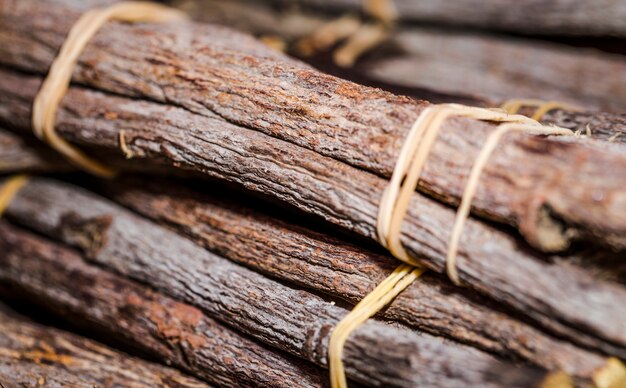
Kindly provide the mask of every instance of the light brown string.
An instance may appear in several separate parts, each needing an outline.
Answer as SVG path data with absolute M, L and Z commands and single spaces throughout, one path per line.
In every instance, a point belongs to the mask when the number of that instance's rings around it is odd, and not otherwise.
M 310 35 L 301 39 L 296 45 L 297 50 L 301 55 L 310 56 L 319 51 L 326 50 L 340 41 L 350 36 L 360 29 L 361 22 L 357 16 L 351 14 L 347 14 L 337 19 L 324 24 Z
M 364 23 L 348 37 L 346 41 L 334 52 L 333 57 L 334 62 L 339 66 L 344 67 L 352 67 L 360 57 L 386 40 L 390 35 L 394 24 L 397 18 L 397 12 L 393 0 L 363 0 L 363 11 L 372 17 L 376 21 L 368 23 Z
M 424 269 L 402 264 L 395 270 L 369 294 L 355 306 L 353 310 L 340 321 L 335 327 L 331 335 L 328 350 L 329 369 L 332 388 L 343 388 L 347 387 L 347 380 L 345 374 L 345 370 L 342 359 L 344 346 L 350 334 L 358 327 L 388 304 L 401 292 L 423 273 Z
M 4 212 L 17 193 L 28 181 L 29 177 L 26 175 L 21 174 L 19 175 L 15 175 L 7 179 L 4 184 L 0 190 L 0 216 L 2 216 Z
M 396 8 L 392 0 L 363 0 L 363 11 L 375 20 L 366 24 L 358 16 L 351 14 L 344 15 L 337 19 L 324 24 L 310 35 L 297 41 L 296 48 L 301 55 L 308 56 L 312 55 L 319 51 L 325 50 L 345 39 L 346 41 L 337 48 L 333 55 L 333 60 L 339 67 L 352 67 L 357 59 L 373 48 L 379 45 L 388 38 L 397 16 Z
M 397 258 L 410 264 L 418 264 L 408 254 L 400 242 L 401 225 L 406 214 L 411 197 L 416 188 L 422 169 L 444 121 L 451 116 L 458 116 L 502 123 L 498 128 L 489 135 L 472 168 L 457 213 L 448 248 L 446 259 L 448 276 L 456 284 L 460 283 L 456 269 L 456 259 L 459 241 L 464 223 L 469 214 L 472 199 L 475 193 L 481 173 L 489 157 L 504 134 L 513 131 L 522 131 L 534 134 L 549 135 L 573 135 L 572 131 L 564 128 L 542 125 L 537 121 L 521 115 L 510 115 L 498 110 L 471 107 L 455 104 L 442 104 L 426 108 L 415 123 L 408 135 L 400 154 L 389 183 L 383 195 L 379 209 L 377 230 L 380 243 L 387 248 Z
M 377 219 L 377 233 L 379 241 L 397 258 L 408 264 L 399 267 L 371 293 L 366 296 L 334 329 L 329 344 L 329 364 L 332 388 L 347 387 L 342 357 L 343 347 L 351 332 L 389 303 L 403 290 L 425 271 L 406 251 L 400 241 L 401 225 L 406 214 L 411 197 L 415 190 L 423 167 L 443 123 L 451 116 L 457 116 L 502 123 L 488 137 L 472 168 L 458 209 L 449 244 L 446 260 L 446 269 L 451 280 L 456 284 L 460 283 L 456 267 L 456 258 L 463 225 L 469 214 L 471 202 L 476 190 L 481 173 L 489 157 L 504 134 L 513 131 L 522 131 L 534 134 L 569 135 L 573 134 L 570 130 L 556 127 L 547 127 L 532 119 L 521 115 L 510 115 L 499 109 L 487 109 L 454 104 L 442 104 L 428 107 L 420 115 L 409 132 L 402 148 L 390 180 L 382 196 Z
M 91 158 L 59 136 L 55 131 L 54 125 L 59 104 L 69 87 L 73 70 L 80 55 L 89 41 L 95 34 L 107 21 L 114 20 L 129 22 L 150 22 L 159 23 L 186 19 L 185 14 L 177 10 L 157 4 L 145 2 L 121 2 L 105 8 L 93 9 L 84 13 L 73 26 L 52 65 L 35 99 L 33 106 L 32 124 L 35 135 L 46 142 L 78 166 L 93 174 L 104 177 L 112 177 L 116 171 Z
M 390 34 L 389 28 L 382 23 L 377 22 L 375 23 L 369 23 L 361 25 L 347 40 L 347 41 L 336 50 L 333 55 L 333 59 L 338 66 L 345 67 L 349 67 L 353 66 L 357 59 L 370 50 L 380 44 L 387 39 Z
M 510 114 L 516 114 L 524 107 L 533 107 L 537 108 L 531 117 L 533 119 L 538 121 L 542 119 L 544 115 L 550 111 L 557 109 L 562 109 L 575 112 L 584 110 L 582 107 L 572 104 L 559 101 L 547 101 L 536 99 L 511 99 L 502 104 L 501 108 Z

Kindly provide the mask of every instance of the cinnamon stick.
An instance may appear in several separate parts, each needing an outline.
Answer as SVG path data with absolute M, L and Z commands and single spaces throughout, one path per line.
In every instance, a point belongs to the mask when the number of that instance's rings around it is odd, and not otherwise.
M 204 175 L 224 180 L 278 200 L 369 238 L 374 238 L 376 211 L 386 180 L 311 151 L 225 121 L 219 116 L 199 116 L 186 110 L 74 88 L 66 96 L 57 124 L 60 133 L 72 141 L 119 152 L 119 128 L 125 128 L 128 149 L 135 155 L 127 163 L 145 165 L 145 161 L 168 162 L 178 168 L 200 172 Z M 596 280 L 584 270 L 559 262 L 551 262 L 531 251 L 514 238 L 486 224 L 470 220 L 466 225 L 458 265 L 462 280 L 474 289 L 515 309 L 550 330 L 575 342 L 614 354 L 623 354 L 626 336 L 623 324 L 626 320 L 626 310 L 621 302 L 626 296 L 623 289 L 616 285 Z M 405 223 L 403 242 L 424 265 L 438 272 L 443 268 L 448 233 L 455 214 L 445 206 L 416 194 Z M 0 84 L 20 84 L 19 88 L 0 88 L 0 104 L 6 95 L 14 108 L 12 118 L 18 119 L 28 112 L 28 105 L 22 104 L 30 97 L 18 98 L 15 91 L 36 90 L 36 80 L 7 75 L 0 78 Z M 562 157 L 582 157 L 575 142 L 551 144 L 561 149 Z M 524 141 L 543 148 L 543 141 Z M 619 169 L 606 174 L 619 173 Z
M 145 220 L 97 196 L 76 188 L 68 190 L 66 185 L 38 177 L 28 184 L 13 201 L 7 214 L 13 220 L 83 250 L 88 260 L 111 269 L 120 274 L 151 286 L 181 301 L 202 309 L 206 314 L 263 342 L 323 366 L 327 363 L 327 345 L 331 329 L 348 311 L 308 292 L 288 287 L 215 255 L 179 236 Z M 486 353 L 443 339 L 370 320 L 354 332 L 344 348 L 344 360 L 349 378 L 370 385 L 416 386 L 436 381 L 449 386 L 466 385 L 496 386 L 509 385 L 527 386 L 543 381 L 545 373 L 535 368 L 514 366 L 500 362 Z M 36 204 L 29 200 L 34 193 L 39 199 Z
M 49 327 L 41 326 L 14 314 L 10 314 L 4 309 L 0 309 L 0 385 L 9 387 L 20 386 L 47 386 L 51 387 L 66 386 L 78 387 L 111 386 L 151 387 L 158 386 L 187 387 L 207 387 L 207 385 L 193 378 L 188 377 L 173 369 L 130 356 L 83 337 Z
M 147 287 L 87 263 L 74 251 L 5 223 L 0 223 L 0 245 L 4 254 L 1 260 L 0 273 L 1 289 L 4 298 L 24 297 L 51 313 L 86 330 L 97 330 L 103 335 L 138 349 L 203 380 L 219 386 L 238 386 L 291 387 L 296 380 L 301 387 L 317 387 L 326 385 L 327 375 L 320 370 L 248 339 L 208 317 L 197 308 L 174 300 Z
M 220 27 L 190 23 L 132 26 L 111 23 L 96 36 L 80 58 L 74 81 L 102 90 L 155 101 L 246 127 L 385 177 L 389 176 L 406 133 L 427 104 L 358 85 L 316 72 L 309 67 L 286 57 L 245 35 Z M 583 139 L 541 138 L 512 134 L 504 140 L 490 159 L 473 203 L 474 213 L 515 226 L 531 244 L 544 250 L 561 250 L 567 248 L 572 240 L 584 238 L 618 249 L 626 249 L 626 202 L 612 199 L 624 196 L 624 175 L 626 160 L 622 152 Z M 58 0 L 53 7 L 44 7 L 36 0 L 21 0 L 3 10 L 4 23 L 0 26 L 0 63 L 32 72 L 44 74 L 74 19 L 84 10 L 69 0 Z M 421 177 L 419 190 L 456 206 L 464 188 L 465 178 L 486 134 L 494 129 L 494 125 L 469 119 L 448 120 Z M 7 98 L 13 100 L 26 94 L 11 84 Z

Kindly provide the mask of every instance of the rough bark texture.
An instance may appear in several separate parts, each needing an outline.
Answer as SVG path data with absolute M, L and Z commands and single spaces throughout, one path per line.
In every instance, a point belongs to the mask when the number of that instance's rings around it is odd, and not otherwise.
M 233 193 L 218 196 L 201 194 L 171 181 L 149 179 L 133 176 L 97 186 L 100 191 L 147 217 L 171 227 L 218 254 L 272 276 L 355 303 L 384 278 L 398 263 L 395 259 L 351 244 L 241 205 L 232 200 Z M 436 335 L 442 335 L 503 356 L 522 359 L 548 369 L 562 369 L 580 378 L 590 378 L 595 370 L 606 362 L 603 358 L 552 339 L 534 329 L 499 312 L 499 308 L 483 298 L 455 288 L 431 273 L 427 273 L 399 297 L 385 312 L 385 318 L 401 322 Z M 593 272 L 596 277 L 624 283 L 626 267 L 618 256 L 591 250 L 583 250 L 562 260 L 573 261 Z M 37 149 L 24 149 L 17 152 L 36 155 Z M 205 191 L 213 193 L 221 191 L 210 186 Z M 0 163 L 4 163 L 4 154 L 0 152 Z M 249 201 L 243 196 L 239 201 Z
M 213 254 L 187 240 L 88 192 L 43 179 L 36 179 L 23 188 L 6 214 L 18 222 L 83 249 L 88 258 L 121 274 L 150 285 L 180 300 L 199 307 L 207 314 L 267 344 L 322 365 L 326 365 L 328 339 L 333 327 L 348 311 L 307 292 L 290 288 Z M 349 378 L 366 384 L 392 386 L 421 386 L 436 383 L 448 386 L 480 385 L 485 386 L 526 386 L 542 381 L 544 374 L 539 370 L 502 363 L 486 353 L 443 339 L 370 320 L 354 332 L 344 348 L 344 360 Z
M 0 227 L 0 247 L 4 253 L 1 259 L 0 274 L 5 298 L 25 296 L 46 310 L 77 326 L 98 331 L 158 358 L 169 365 L 173 365 L 217 386 L 272 386 L 291 387 L 297 381 L 300 387 L 324 386 L 328 377 L 322 371 L 260 345 L 221 325 L 203 314 L 199 309 L 172 299 L 129 280 L 84 262 L 80 256 L 67 248 L 3 223 Z
M 237 202 L 213 195 L 203 195 L 167 181 L 154 181 L 134 177 L 109 183 L 101 190 L 115 200 L 149 218 L 173 228 L 211 251 L 271 276 L 340 298 L 354 304 L 360 300 L 398 266 L 396 259 L 386 255 L 369 251 L 357 246 L 267 215 L 240 205 L 241 198 Z M 529 326 L 495 310 L 492 303 L 453 286 L 438 276 L 427 273 L 396 298 L 382 316 L 437 335 L 445 336 L 500 355 L 525 360 L 550 370 L 562 369 L 581 378 L 592 378 L 595 371 L 607 362 L 599 356 L 554 339 Z M 217 192 L 217 188 L 207 187 L 207 192 Z
M 219 196 L 202 194 L 170 181 L 149 179 L 133 176 L 97 186 L 100 191 L 147 217 L 169 226 L 218 254 L 271 276 L 340 298 L 352 303 L 358 302 L 397 265 L 397 261 L 391 257 L 364 249 L 346 242 L 241 205 L 232 200 L 234 192 Z M 437 276 L 427 273 L 397 298 L 384 313 L 384 318 L 398 321 L 436 335 L 442 335 L 509 358 L 521 359 L 551 370 L 562 369 L 581 379 L 593 378 L 594 372 L 605 364 L 606 360 L 599 356 L 553 339 L 525 324 L 510 318 L 492 303 L 471 293 L 454 288 Z M 626 267 L 619 258 L 608 255 L 597 257 L 600 251 L 584 250 L 563 260 L 574 261 L 601 278 L 624 282 Z M 221 190 L 210 186 L 205 189 L 213 194 Z M 27 149 L 19 152 L 29 153 L 36 150 Z M 58 282 L 55 287 L 62 288 L 63 282 Z M 0 152 L 0 164 L 4 160 Z M 239 201 L 248 201 L 244 196 Z
M 469 96 L 477 96 L 494 106 L 511 98 L 528 98 L 551 99 L 573 103 L 589 108 L 620 113 L 626 111 L 626 59 L 622 56 L 606 54 L 595 50 L 570 48 L 564 45 L 451 30 L 402 26 L 395 30 L 386 41 L 363 58 L 352 71 L 340 71 L 319 61 L 318 56 L 302 59 L 314 65 L 360 83 L 373 81 L 384 89 L 431 101 L 439 97 L 427 91 L 435 91 L 448 96 L 448 101 L 462 101 Z M 266 1 L 181 0 L 174 3 L 188 12 L 196 20 L 224 25 L 257 35 L 274 35 L 292 43 L 290 53 L 298 56 L 297 41 L 307 36 L 338 15 L 326 15 L 295 7 L 277 7 Z
M 127 145 L 135 157 L 128 163 L 144 165 L 146 160 L 166 161 L 183 169 L 194 170 L 209 176 L 233 183 L 291 205 L 369 238 L 374 238 L 377 207 L 386 180 L 311 151 L 226 122 L 220 117 L 195 115 L 183 109 L 72 88 L 67 95 L 57 123 L 61 134 L 72 140 L 114 150 L 118 149 L 118 135 L 120 127 L 126 130 Z M 626 308 L 622 302 L 626 296 L 623 288 L 597 280 L 584 270 L 549 260 L 532 252 L 525 245 L 503 232 L 480 222 L 469 220 L 465 226 L 458 263 L 461 279 L 475 289 L 514 308 L 562 336 L 566 336 L 575 342 L 602 349 L 609 354 L 624 354 L 626 343 Z M 454 213 L 448 208 L 417 194 L 413 198 L 405 224 L 402 240 L 411 253 L 428 267 L 441 273 Z M 0 89 L 0 106 L 10 107 L 12 122 L 28 121 L 30 96 L 15 95 L 15 88 Z M 0 84 L 19 84 L 21 92 L 36 89 L 36 81 L 8 75 L 0 77 Z M 558 149 L 564 157 L 576 157 L 577 143 L 550 143 L 550 148 Z M 541 152 L 546 144 L 539 140 L 524 140 L 526 144 Z M 6 105 L 1 101 L 8 95 Z
M 207 385 L 195 379 L 188 377 L 173 369 L 144 361 L 109 348 L 88 339 L 56 329 L 42 326 L 0 310 L 0 384 L 5 387 L 25 386 L 30 387 L 53 387 L 70 386 L 74 387 L 115 386 L 150 387 L 206 387 Z
M 125 128 L 129 147 L 135 156 L 130 162 L 142 164 L 142 159 L 165 160 L 179 167 L 199 171 L 209 176 L 232 182 L 290 204 L 304 211 L 373 239 L 377 205 L 386 181 L 373 175 L 353 168 L 342 163 L 262 134 L 229 124 L 220 118 L 194 115 L 183 109 L 104 95 L 100 93 L 74 89 L 66 96 L 64 107 L 59 117 L 58 128 L 68 139 L 100 145 L 109 149 L 118 149 L 118 128 Z M 458 263 L 461 279 L 475 289 L 511 306 L 558 333 L 578 342 L 612 353 L 622 354 L 626 340 L 626 309 L 619 309 L 624 289 L 599 281 L 582 270 L 547 261 L 504 233 L 479 222 L 469 220 L 465 227 Z M 426 266 L 441 273 L 448 237 L 446 231 L 451 229 L 454 213 L 443 205 L 415 194 L 405 224 L 403 242 L 415 257 L 420 258 Z M 20 98 L 10 94 L 12 120 L 17 123 L 29 109 Z M 19 83 L 22 91 L 32 87 L 26 79 L 6 76 L 0 79 Z M 215 128 L 220 130 L 209 132 L 204 128 Z M 563 151 L 564 158 L 572 154 Z
M 406 133 L 427 104 L 358 85 L 319 73 L 270 49 L 248 36 L 220 27 L 187 23 L 173 25 L 107 25 L 85 49 L 73 80 L 99 89 L 177 106 L 200 115 L 256 130 L 383 176 L 389 176 Z M 626 156 L 617 149 L 601 147 L 585 139 L 546 139 L 512 134 L 504 140 L 488 164 L 474 202 L 475 213 L 517 226 L 529 242 L 543 249 L 555 250 L 567 247 L 569 240 L 585 233 L 588 238 L 619 248 L 626 248 L 626 193 L 624 188 Z M 72 0 L 53 1 L 54 6 L 42 6 L 38 0 L 7 1 L 0 27 L 0 63 L 39 73 L 45 72 L 72 23 L 80 13 Z M 454 119 L 447 122 L 422 175 L 420 190 L 450 203 L 457 203 L 464 187 L 465 177 L 486 134 L 493 129 L 493 125 L 466 119 Z
M 493 0 L 486 1 L 476 0 L 454 0 L 450 1 L 428 0 L 424 1 L 406 0 L 393 0 L 401 20 L 495 29 L 536 34 L 589 35 L 607 35 L 626 36 L 626 27 L 623 22 L 626 17 L 626 4 L 620 1 L 604 0 L 589 2 L 582 0 L 555 0 L 548 2 L 532 0 L 520 0 L 513 2 Z M 359 11 L 362 6 L 362 0 L 274 0 L 279 4 L 288 4 L 309 5 L 324 9 L 351 11 Z

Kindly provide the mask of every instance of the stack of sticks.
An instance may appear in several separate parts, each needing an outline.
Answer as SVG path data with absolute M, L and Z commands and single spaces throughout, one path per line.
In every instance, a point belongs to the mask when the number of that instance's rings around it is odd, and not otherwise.
M 543 57 L 527 74 L 537 84 L 554 75 L 556 87 L 533 88 L 523 81 L 500 88 L 497 82 L 475 90 L 467 84 L 460 90 L 433 81 L 413 83 L 432 76 L 428 66 L 411 68 L 411 45 L 446 38 L 408 26 L 389 31 L 395 46 L 406 44 L 407 59 L 387 57 L 384 48 L 353 70 L 333 69 L 353 81 L 382 82 L 410 92 L 407 97 L 317 71 L 319 56 L 307 57 L 308 64 L 273 49 L 251 35 L 273 34 L 296 44 L 332 18 L 324 1 L 295 1 L 321 11 L 315 17 L 299 8 L 281 12 L 270 2 L 204 0 L 180 5 L 202 21 L 161 24 L 107 23 L 86 46 L 73 73 L 72 84 L 60 104 L 54 128 L 62 138 L 123 173 L 110 180 L 89 177 L 32 135 L 31 107 L 46 73 L 74 22 L 89 8 L 114 4 L 114 0 L 72 1 L 9 0 L 0 10 L 0 174 L 31 173 L 30 177 L 11 199 L 0 222 L 0 297 L 8 306 L 0 311 L 0 383 L 102 385 L 247 386 L 328 386 L 328 343 L 336 324 L 401 263 L 376 242 L 377 208 L 409 129 L 431 103 L 418 98 L 491 107 L 510 97 L 538 98 L 528 90 L 590 109 L 548 111 L 541 122 L 572 129 L 577 136 L 552 137 L 511 134 L 504 137 L 487 163 L 462 234 L 456 266 L 462 285 L 454 285 L 446 276 L 446 252 L 456 212 L 470 169 L 486 138 L 498 124 L 469 118 L 451 118 L 445 122 L 422 173 L 401 230 L 401 241 L 410 256 L 428 269 L 386 308 L 350 334 L 342 355 L 348 379 L 354 386 L 626 387 L 626 326 L 626 128 L 623 111 L 626 61 L 618 56 L 583 54 L 476 36 L 467 38 L 467 54 L 486 55 L 470 48 L 482 39 L 491 39 L 492 55 L 505 68 L 517 51 Z M 577 82 L 597 85 L 576 93 L 571 75 L 552 68 L 564 58 L 576 59 Z M 235 21 L 231 27 L 207 23 L 232 20 L 215 16 L 224 8 Z M 432 62 L 456 52 L 451 42 Z M 480 80 L 488 75 L 483 68 L 472 74 Z M 301 20 L 296 29 L 287 20 Z

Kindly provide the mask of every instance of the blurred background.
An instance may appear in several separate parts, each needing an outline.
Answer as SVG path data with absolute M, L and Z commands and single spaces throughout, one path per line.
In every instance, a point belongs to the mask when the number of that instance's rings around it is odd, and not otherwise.
M 498 106 L 508 99 L 530 99 L 553 100 L 579 105 L 587 109 L 623 113 L 626 105 L 626 1 L 599 0 L 595 1 L 571 0 L 540 1 L 536 0 L 503 1 L 498 0 L 174 0 L 173 5 L 185 10 L 198 20 L 226 25 L 255 35 L 271 46 L 303 60 L 319 69 L 354 81 L 433 102 L 457 102 L 488 106 Z

